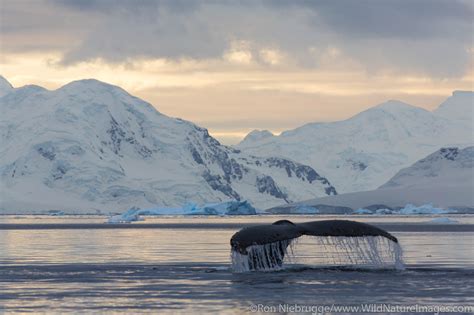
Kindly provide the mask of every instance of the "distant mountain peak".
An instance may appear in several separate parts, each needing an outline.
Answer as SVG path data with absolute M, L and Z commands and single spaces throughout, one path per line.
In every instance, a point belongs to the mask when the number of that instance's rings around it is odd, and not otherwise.
M 107 105 L 115 108 L 121 104 L 124 105 L 124 104 L 136 106 L 142 106 L 148 108 L 149 112 L 153 114 L 161 114 L 150 104 L 130 94 L 125 90 L 118 86 L 107 83 L 94 79 L 84 79 L 82 80 L 73 81 L 56 90 L 57 95 L 71 97 L 77 100 L 77 104 L 83 106 L 87 106 L 91 105 L 91 102 L 97 105 Z
M 412 106 L 402 101 L 395 99 L 390 99 L 378 105 L 379 106 L 394 106 L 398 105 L 405 106 Z
M 248 133 L 242 141 L 242 142 L 249 141 L 256 141 L 271 137 L 275 136 L 274 135 L 273 133 L 267 130 L 259 130 L 255 129 Z
M 472 97 L 474 95 L 474 91 L 462 90 L 456 90 L 452 92 L 452 96 L 468 96 Z
M 349 118 L 341 121 L 320 123 L 310 123 L 297 128 L 283 132 L 278 136 L 261 140 L 243 141 L 238 146 L 242 151 L 258 156 L 279 156 L 288 158 L 313 167 L 328 177 L 340 193 L 368 190 L 378 187 L 395 175 L 401 168 L 406 167 L 431 152 L 441 147 L 472 145 L 472 119 L 469 114 L 473 106 L 472 93 L 464 91 L 455 91 L 445 104 L 446 108 L 442 115 L 438 111 L 434 112 L 396 100 L 390 100 L 372 107 Z M 456 153 L 446 148 L 446 155 L 451 156 Z
M 417 110 L 422 108 L 417 107 L 401 101 L 399 100 L 389 100 L 387 101 L 377 105 L 374 107 L 369 109 L 369 110 L 374 109 L 381 109 L 390 111 L 411 110 L 415 109 Z
M 452 92 L 452 96 L 449 97 L 433 112 L 437 115 L 442 116 L 449 119 L 462 120 L 466 121 L 470 123 L 474 120 L 474 91 L 465 91 L 457 90 Z
M 13 88 L 13 86 L 11 84 L 4 76 L 0 75 L 0 85 L 3 86 L 7 86 L 11 88 Z
M 123 89 L 117 86 L 107 83 L 94 79 L 81 79 L 83 80 L 79 80 L 73 81 L 61 87 L 59 90 L 73 90 L 77 91 L 92 90 L 109 90 L 107 91 L 114 90 L 118 90 L 122 91 L 126 93 Z
M 1 74 L 0 76 L 0 97 L 8 93 L 12 90 L 15 88 L 10 84 L 10 82 L 9 81 L 5 79 Z
M 376 124 L 380 125 L 386 120 L 393 121 L 397 121 L 404 124 L 408 118 L 408 120 L 421 119 L 420 117 L 432 115 L 429 111 L 420 107 L 414 106 L 398 100 L 390 100 L 367 109 L 344 121 L 347 122 L 357 122 L 357 124 L 364 123 Z

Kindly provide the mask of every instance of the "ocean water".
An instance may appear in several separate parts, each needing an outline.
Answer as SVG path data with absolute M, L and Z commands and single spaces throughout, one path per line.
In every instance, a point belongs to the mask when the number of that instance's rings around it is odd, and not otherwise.
M 102 223 L 107 219 L 102 217 L 62 217 L 2 216 L 0 220 L 0 312 L 65 313 L 193 313 L 214 312 L 234 314 L 283 310 L 288 306 L 297 311 L 318 310 L 318 307 L 358 306 L 384 303 L 387 307 L 415 305 L 437 307 L 474 306 L 474 239 L 473 218 L 469 216 L 450 216 L 457 224 L 431 224 L 432 217 L 391 217 L 357 216 L 349 219 L 379 224 L 397 237 L 404 251 L 405 270 L 344 268 L 323 266 L 310 260 L 313 256 L 317 260 L 321 257 L 321 249 L 303 244 L 305 261 L 289 265 L 284 270 L 272 272 L 233 273 L 230 267 L 230 237 L 242 226 L 258 223 L 269 223 L 282 218 L 300 222 L 334 217 L 309 216 L 207 217 L 172 217 L 146 218 L 144 222 L 129 224 L 116 228 Z

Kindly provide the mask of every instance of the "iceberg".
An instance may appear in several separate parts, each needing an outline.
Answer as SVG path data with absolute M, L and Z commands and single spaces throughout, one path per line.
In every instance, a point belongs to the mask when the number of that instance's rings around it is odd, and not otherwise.
M 231 201 L 219 203 L 212 203 L 206 204 L 201 207 L 195 206 L 189 209 L 183 214 L 192 215 L 255 215 L 257 212 L 255 208 L 247 201 Z
M 65 214 L 65 212 L 60 210 L 49 210 L 48 213 L 50 216 L 64 216 Z
M 223 216 L 228 215 L 253 215 L 257 214 L 257 210 L 247 201 L 231 201 L 216 203 L 210 203 L 199 206 L 193 203 L 189 203 L 180 208 L 171 208 L 165 207 L 146 209 L 139 209 L 134 207 L 121 214 L 109 217 L 108 222 L 113 224 L 118 223 L 129 223 L 144 220 L 140 216 L 150 215 L 148 216 L 161 215 L 219 215 Z
M 366 209 L 362 208 L 360 208 L 356 210 L 355 209 L 354 214 L 363 215 L 368 214 L 372 214 L 375 213 L 371 210 Z
M 422 206 L 416 206 L 411 204 L 407 204 L 405 207 L 397 211 L 396 213 L 405 215 L 420 214 L 443 214 L 448 212 L 447 210 L 440 208 L 435 207 L 430 204 L 420 205 Z
M 119 223 L 130 223 L 135 221 L 139 221 L 140 209 L 134 208 L 132 208 L 123 213 L 118 215 L 114 215 L 110 217 L 109 218 L 107 223 L 114 223 L 112 224 Z
M 368 214 L 383 215 L 387 214 L 406 215 L 413 215 L 436 214 L 444 214 L 456 212 L 450 209 L 437 208 L 430 204 L 420 205 L 422 206 L 416 206 L 412 204 L 408 204 L 404 207 L 399 209 L 390 209 L 384 208 L 373 210 L 375 209 L 370 209 L 360 208 L 355 210 L 353 214 Z
M 296 207 L 294 211 L 294 214 L 318 214 L 320 211 L 315 207 L 307 205 L 301 205 L 297 207 Z
M 378 215 L 392 214 L 392 212 L 393 210 L 385 208 L 383 208 L 375 210 L 375 214 Z

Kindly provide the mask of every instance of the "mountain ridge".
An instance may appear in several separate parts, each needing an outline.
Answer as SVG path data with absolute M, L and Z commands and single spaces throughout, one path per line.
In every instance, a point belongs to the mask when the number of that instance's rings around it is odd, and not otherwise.
M 329 213 L 350 214 L 359 209 L 366 209 L 370 211 L 381 209 L 397 210 L 410 204 L 417 206 L 430 205 L 444 209 L 449 209 L 465 213 L 474 213 L 474 165 L 474 145 L 463 149 L 455 147 L 442 148 L 419 160 L 410 166 L 401 170 L 378 189 L 367 191 L 355 192 L 313 199 L 276 207 L 266 210 L 271 213 L 297 213 L 300 208 L 308 212 L 308 208 L 318 209 L 322 212 Z
M 210 135 L 206 129 L 181 119 L 169 117 L 159 112 L 150 104 L 128 93 L 121 88 L 95 80 L 78 80 L 52 91 L 33 86 L 28 86 L 14 89 L 0 98 L 0 106 L 3 114 L 0 120 L 0 135 L 2 140 L 0 172 L 1 178 L 1 212 L 24 212 L 39 210 L 65 210 L 70 213 L 119 212 L 134 207 L 143 208 L 159 206 L 180 206 L 189 202 L 200 203 L 247 199 L 258 207 L 285 202 L 296 201 L 305 196 L 316 196 L 336 193 L 336 189 L 313 168 L 290 160 L 269 157 L 259 158 L 245 154 L 236 149 L 222 145 Z
M 258 139 L 247 138 L 235 147 L 251 154 L 262 156 L 271 155 L 289 158 L 316 168 L 325 176 L 329 177 L 340 193 L 368 190 L 377 188 L 390 178 L 398 171 L 433 151 L 446 146 L 468 146 L 474 143 L 473 118 L 455 119 L 441 115 L 436 110 L 432 112 L 398 101 L 388 101 L 370 108 L 347 119 L 335 122 L 309 123 L 297 128 L 282 132 L 279 136 L 265 137 Z M 460 108 L 473 107 L 473 93 L 462 93 L 463 97 L 459 100 L 459 93 L 454 93 L 455 102 L 450 100 Z

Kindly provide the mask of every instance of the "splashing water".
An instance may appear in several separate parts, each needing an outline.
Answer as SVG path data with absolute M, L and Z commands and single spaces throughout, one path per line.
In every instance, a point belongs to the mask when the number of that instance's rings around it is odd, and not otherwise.
M 392 269 L 403 270 L 404 266 L 402 256 L 402 250 L 399 244 L 380 236 L 348 237 L 339 237 L 304 236 L 297 239 L 286 240 L 262 245 L 253 245 L 246 248 L 247 256 L 236 251 L 231 250 L 232 267 L 235 272 L 245 272 L 254 270 L 265 271 L 273 271 L 283 269 L 285 265 L 298 264 L 302 263 L 307 265 L 324 267 L 339 266 L 359 268 L 363 268 L 384 269 L 388 268 Z
M 283 264 L 285 261 L 291 261 L 293 254 L 293 248 L 292 244 L 296 239 L 290 239 L 262 245 L 253 245 L 246 248 L 247 256 L 231 249 L 232 268 L 235 272 L 243 272 L 252 270 L 273 271 L 282 269 Z

